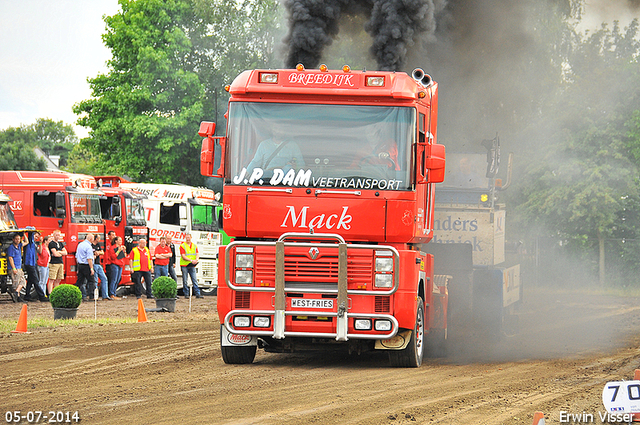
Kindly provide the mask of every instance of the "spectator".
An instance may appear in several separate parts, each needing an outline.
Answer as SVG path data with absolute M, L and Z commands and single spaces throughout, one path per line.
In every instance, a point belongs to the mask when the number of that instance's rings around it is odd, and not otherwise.
M 190 297 L 190 292 L 188 286 L 188 278 L 190 275 L 193 288 L 196 298 L 203 298 L 200 292 L 197 282 L 196 266 L 199 261 L 199 252 L 197 246 L 193 243 L 191 234 L 186 234 L 185 241 L 180 246 L 180 254 L 181 256 L 180 261 L 183 283 L 183 293 L 186 299 Z
M 111 270 L 110 265 L 112 260 L 112 256 L 110 254 L 110 248 L 114 242 L 115 236 L 115 232 L 112 230 L 107 233 L 105 241 L 104 248 L 104 254 L 102 258 L 102 262 L 103 268 L 107 277 L 108 282 L 112 281 L 110 274 Z
M 168 276 L 169 264 L 171 258 L 174 254 L 171 249 L 166 243 L 166 237 L 162 236 L 160 239 L 160 244 L 156 248 L 154 252 L 155 258 L 155 265 L 156 277 L 161 276 Z
M 95 281 L 94 260 L 94 255 L 92 245 L 94 239 L 93 234 L 89 233 L 86 236 L 84 241 L 78 244 L 76 252 L 77 276 L 76 286 L 81 289 L 83 302 L 89 299 L 93 300 L 94 298 Z
M 52 239 L 52 236 L 48 236 L 39 244 L 37 244 L 37 252 L 38 254 L 37 267 L 39 275 L 39 285 L 42 291 L 45 295 L 44 300 L 48 302 L 47 291 L 47 284 L 49 277 L 49 264 L 51 256 L 48 246 Z
M 102 300 L 112 300 L 109 296 L 109 283 L 106 275 L 103 268 L 101 261 L 104 255 L 104 251 L 100 243 L 100 235 L 95 233 L 93 242 L 92 247 L 94 255 L 94 262 L 93 266 L 94 270 L 94 276 L 97 284 L 99 279 L 100 287 L 100 291 Z
M 48 292 L 51 293 L 52 289 L 59 285 L 62 279 L 64 279 L 64 256 L 67 255 L 67 251 L 65 247 L 65 244 L 62 240 L 62 236 L 60 230 L 54 230 L 53 235 L 53 239 L 48 245 L 51 255 L 49 270 L 49 276 L 50 280 L 48 283 Z
M 168 270 L 169 276 L 177 282 L 177 276 L 175 270 L 176 258 L 177 260 L 176 253 L 176 248 L 172 241 L 172 237 L 171 236 L 167 236 L 166 238 L 166 242 L 169 247 L 171 251 L 172 255 L 169 261 L 168 268 Z
M 37 265 L 38 256 L 36 242 L 40 245 L 40 232 L 27 232 L 27 241 L 24 245 L 24 265 L 27 275 L 27 282 L 24 301 L 32 301 L 31 296 L 32 288 L 35 288 L 39 301 L 46 301 L 46 295 L 39 285 L 39 279 Z
M 142 279 L 144 278 L 145 283 L 146 295 L 149 300 L 153 298 L 151 290 L 151 273 L 153 273 L 153 265 L 150 252 L 146 245 L 146 239 L 142 238 L 138 240 L 138 246 L 133 248 L 128 257 L 130 266 L 133 273 L 132 278 L 134 282 L 134 290 L 137 298 L 140 299 L 142 295 Z
M 110 298 L 117 300 L 121 298 L 116 295 L 117 288 L 120 282 L 122 276 L 122 272 L 125 264 L 126 253 L 126 249 L 124 245 L 122 245 L 122 237 L 116 237 L 109 249 L 108 254 L 110 259 L 109 270 L 110 270 L 109 277 L 109 290 Z
M 23 301 L 20 294 L 21 289 L 25 286 L 25 277 L 22 268 L 22 238 L 20 234 L 16 233 L 13 238 L 12 243 L 7 249 L 9 273 L 13 286 L 13 291 L 10 290 L 9 293 L 14 303 Z

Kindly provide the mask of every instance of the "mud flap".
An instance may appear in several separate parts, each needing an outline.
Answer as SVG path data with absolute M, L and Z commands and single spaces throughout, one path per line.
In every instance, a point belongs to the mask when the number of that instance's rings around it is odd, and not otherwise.
M 411 339 L 412 334 L 412 330 L 406 330 L 399 332 L 393 337 L 389 339 L 380 340 L 376 340 L 375 345 L 375 349 L 380 350 L 402 350 L 406 348 L 409 343 Z
M 234 334 L 229 332 L 225 326 L 221 326 L 221 346 L 257 346 L 257 337 L 255 336 Z

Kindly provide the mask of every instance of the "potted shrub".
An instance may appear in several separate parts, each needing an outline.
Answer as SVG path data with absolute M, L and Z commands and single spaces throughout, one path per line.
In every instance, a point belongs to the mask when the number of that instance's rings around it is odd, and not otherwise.
M 177 284 L 175 280 L 167 276 L 161 276 L 152 281 L 152 294 L 156 300 L 156 308 L 163 308 L 170 312 L 175 312 L 175 305 L 177 294 Z
M 49 299 L 54 311 L 54 320 L 75 318 L 78 308 L 82 301 L 82 294 L 80 289 L 74 285 L 70 284 L 61 284 L 52 290 L 49 296 Z

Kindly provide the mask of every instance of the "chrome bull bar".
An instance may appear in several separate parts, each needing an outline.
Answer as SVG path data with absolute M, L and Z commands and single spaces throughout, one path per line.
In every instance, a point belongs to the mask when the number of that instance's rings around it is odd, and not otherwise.
M 348 306 L 349 295 L 380 296 L 386 296 L 391 295 L 397 291 L 399 284 L 399 252 L 391 246 L 379 245 L 347 244 L 340 234 L 285 233 L 275 242 L 255 242 L 235 241 L 230 243 L 225 249 L 225 280 L 228 287 L 233 290 L 247 292 L 274 292 L 274 310 L 259 313 L 248 310 L 233 310 L 243 312 L 247 314 L 267 314 L 273 316 L 273 334 L 268 331 L 232 332 L 241 334 L 271 336 L 276 339 L 282 339 L 288 336 L 301 336 L 334 337 L 338 341 L 347 341 L 349 337 L 378 339 L 377 335 L 367 334 L 348 334 L 348 316 L 353 315 L 357 317 L 392 318 L 393 328 L 391 333 L 380 337 L 379 339 L 386 339 L 394 336 L 398 329 L 397 320 L 389 315 L 369 315 L 368 313 L 358 314 L 350 312 Z M 311 284 L 309 288 L 287 287 L 285 280 L 285 247 L 290 246 L 315 248 L 335 248 L 337 243 L 286 242 L 286 239 L 324 239 L 337 241 L 338 253 L 338 281 L 336 289 L 326 289 L 313 288 Z M 354 249 L 383 250 L 390 251 L 394 261 L 393 287 L 388 290 L 348 290 L 347 285 L 347 252 Z M 285 330 L 285 319 L 287 315 L 306 315 L 299 311 L 286 311 L 286 295 L 289 292 L 308 294 L 318 294 L 337 295 L 337 312 L 318 311 L 306 314 L 314 316 L 336 317 L 336 334 L 303 333 L 289 332 Z M 254 247 L 259 246 L 275 246 L 276 253 L 275 278 L 275 287 L 259 287 L 234 285 L 231 281 L 230 254 L 232 249 L 238 246 Z M 228 322 L 230 312 L 225 318 L 225 325 L 229 331 L 233 329 Z

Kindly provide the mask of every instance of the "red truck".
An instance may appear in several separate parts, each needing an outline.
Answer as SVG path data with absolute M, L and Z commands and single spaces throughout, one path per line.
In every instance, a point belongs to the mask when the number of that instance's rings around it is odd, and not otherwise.
M 0 189 L 12 199 L 10 206 L 19 227 L 33 226 L 45 235 L 52 234 L 54 230 L 61 230 L 68 254 L 64 257 L 65 271 L 65 278 L 62 283 L 75 283 L 77 279 L 75 254 L 78 243 L 85 239 L 86 233 L 97 233 L 104 234 L 104 225 L 101 214 L 100 197 L 105 195 L 98 188 L 94 178 L 86 175 L 51 171 L 0 171 Z
M 341 349 L 361 353 L 387 349 L 392 366 L 420 367 L 426 347 L 440 348 L 447 333 L 448 288 L 446 279 L 433 280 L 433 257 L 420 249 L 433 235 L 435 184 L 444 179 L 445 148 L 436 143 L 438 85 L 419 68 L 410 76 L 403 72 L 353 71 L 347 66 L 340 70 L 306 70 L 300 64 L 296 69 L 243 71 L 228 88 L 230 95 L 226 136 L 215 137 L 215 123 L 202 122 L 198 134 L 204 138 L 201 153 L 201 174 L 224 178 L 223 229 L 234 241 L 220 249 L 217 307 L 221 323 L 221 351 L 225 363 L 252 363 L 258 346 L 270 352 Z M 220 165 L 214 163 L 216 147 L 221 153 Z
M 116 176 L 96 176 L 95 178 L 104 196 L 100 198 L 102 216 L 105 223 L 105 232 L 108 236 L 109 231 L 114 231 L 116 235 L 122 238 L 127 254 L 137 245 L 139 239 L 146 239 L 149 245 L 149 229 L 146 221 L 143 200 L 147 198 L 144 194 L 120 187 L 120 183 L 128 181 Z M 133 285 L 131 278 L 131 271 L 127 263 L 124 269 L 119 286 L 128 286 Z

